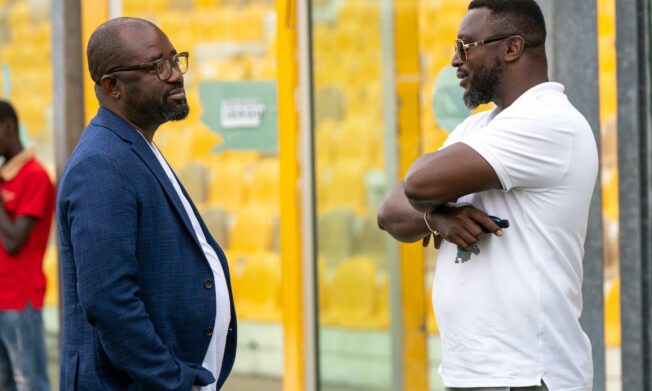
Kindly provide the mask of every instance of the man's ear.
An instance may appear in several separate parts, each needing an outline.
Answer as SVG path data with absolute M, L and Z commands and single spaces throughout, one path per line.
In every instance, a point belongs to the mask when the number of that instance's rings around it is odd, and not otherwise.
M 121 92 L 118 86 L 118 81 L 114 74 L 106 74 L 101 77 L 100 83 L 103 91 L 105 95 L 109 96 L 116 99 L 119 99 L 121 95 Z
M 512 62 L 517 60 L 523 53 L 525 49 L 525 39 L 518 35 L 516 35 L 507 39 L 505 53 L 504 52 L 506 62 Z

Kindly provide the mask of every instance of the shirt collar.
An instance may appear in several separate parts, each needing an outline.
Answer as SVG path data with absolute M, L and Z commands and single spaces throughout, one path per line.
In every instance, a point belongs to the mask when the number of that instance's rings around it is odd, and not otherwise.
M 34 157 L 35 151 L 33 147 L 31 148 L 26 148 L 4 164 L 0 169 L 0 179 L 6 182 L 14 179 L 23 166 Z

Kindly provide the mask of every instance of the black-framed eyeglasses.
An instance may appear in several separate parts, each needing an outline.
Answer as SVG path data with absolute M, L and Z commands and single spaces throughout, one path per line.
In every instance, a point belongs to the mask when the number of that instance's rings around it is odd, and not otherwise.
M 158 78 L 163 81 L 167 80 L 171 77 L 173 65 L 181 74 L 185 74 L 188 69 L 188 62 L 189 52 L 182 52 L 173 56 L 171 60 L 166 58 L 162 58 L 158 60 L 142 64 L 126 66 L 120 66 L 112 68 L 106 73 L 108 74 L 117 72 L 137 70 L 148 71 L 156 70 Z
M 514 34 L 510 34 L 506 35 L 501 35 L 487 38 L 487 39 L 469 43 L 464 42 L 462 39 L 455 39 L 455 51 L 459 59 L 463 62 L 467 62 L 467 50 L 472 47 L 480 46 L 492 43 L 501 41 L 513 37 L 520 35 Z

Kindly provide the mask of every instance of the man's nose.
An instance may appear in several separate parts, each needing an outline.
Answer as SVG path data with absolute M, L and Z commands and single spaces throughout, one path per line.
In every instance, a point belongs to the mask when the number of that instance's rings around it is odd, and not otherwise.
M 451 60 L 451 65 L 456 68 L 462 65 L 463 63 L 460 58 L 458 54 L 454 50 Z
M 178 67 L 174 66 L 172 66 L 170 76 L 167 81 L 171 83 L 179 82 L 179 81 L 183 82 L 183 75 Z

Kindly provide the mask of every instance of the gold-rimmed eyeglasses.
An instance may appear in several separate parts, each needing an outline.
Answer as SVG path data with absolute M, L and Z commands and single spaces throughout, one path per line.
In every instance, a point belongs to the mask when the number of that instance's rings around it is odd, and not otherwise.
M 519 36 L 515 34 L 510 34 L 506 35 L 501 35 L 487 38 L 487 39 L 469 43 L 464 42 L 462 39 L 455 39 L 455 51 L 459 59 L 463 62 L 467 62 L 467 50 L 472 47 L 480 46 L 492 43 L 501 41 L 512 37 Z
M 171 76 L 173 67 L 177 68 L 181 74 L 185 74 L 188 69 L 188 62 L 189 52 L 182 52 L 173 56 L 171 60 L 166 58 L 162 58 L 148 63 L 126 66 L 120 66 L 112 68 L 106 73 L 108 74 L 117 72 L 138 70 L 147 71 L 156 70 L 158 78 L 163 81 L 168 80 Z

